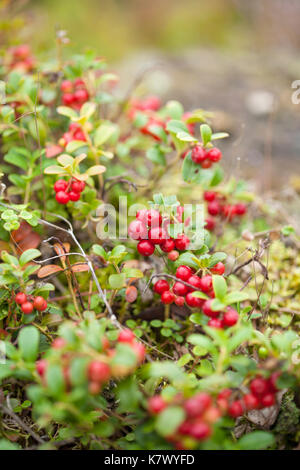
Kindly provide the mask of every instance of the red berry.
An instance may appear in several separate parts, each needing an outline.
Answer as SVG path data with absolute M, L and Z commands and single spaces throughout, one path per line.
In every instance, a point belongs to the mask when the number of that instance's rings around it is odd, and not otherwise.
M 148 231 L 147 228 L 142 221 L 138 220 L 133 220 L 129 225 L 128 229 L 128 233 L 129 237 L 135 240 L 137 240 L 146 239 L 148 235 Z
M 182 307 L 183 306 L 185 302 L 185 298 L 181 296 L 177 296 L 175 300 L 175 304 L 180 307 Z
M 247 210 L 246 205 L 242 203 L 239 203 L 235 205 L 235 213 L 240 216 L 244 215 L 245 214 Z
M 188 293 L 185 298 L 187 305 L 193 308 L 201 308 L 203 304 L 204 300 L 200 298 L 195 297 L 191 294 L 193 293 Z
M 206 393 L 199 393 L 194 396 L 186 401 L 184 405 L 184 408 L 188 416 L 189 417 L 193 418 L 201 415 L 207 408 L 211 406 L 212 402 L 211 396 Z
M 268 393 L 262 397 L 260 401 L 261 401 L 262 408 L 263 407 L 269 407 L 274 405 L 275 403 L 275 395 L 271 393 Z
M 15 302 L 18 304 L 22 304 L 26 302 L 27 301 L 27 297 L 25 293 L 19 292 L 21 293 L 18 293 L 15 297 Z
M 206 152 L 202 146 L 200 145 L 196 145 L 192 150 L 191 157 L 193 161 L 197 164 L 199 164 L 205 160 L 206 158 Z
M 280 372 L 273 372 L 268 381 L 268 383 L 270 391 L 274 393 L 274 392 L 278 391 L 278 387 L 277 387 L 276 383 L 281 374 Z
M 175 243 L 173 239 L 169 238 L 167 239 L 166 239 L 161 243 L 160 247 L 163 252 L 169 253 L 173 251 L 175 247 Z
M 211 318 L 208 322 L 207 324 L 208 326 L 213 328 L 222 329 L 223 327 L 222 321 L 220 319 L 216 318 Z
M 237 400 L 233 402 L 232 402 L 230 406 L 228 411 L 230 415 L 231 416 L 235 418 L 240 416 L 243 415 L 243 404 L 241 400 Z
M 215 201 L 213 201 L 209 203 L 207 207 L 208 213 L 213 216 L 215 216 L 219 214 L 221 209 L 219 202 Z
M 243 399 L 245 406 L 248 411 L 255 409 L 257 409 L 259 406 L 259 402 L 258 398 L 254 395 L 250 393 L 244 395 Z
M 213 148 L 208 150 L 206 155 L 208 159 L 212 162 L 217 162 L 222 158 L 222 154 L 220 150 L 217 148 Z
M 162 222 L 162 217 L 160 213 L 156 210 L 155 209 L 151 209 L 147 211 L 146 212 L 146 222 L 148 226 L 153 228 L 156 227 L 160 226 Z M 140 219 L 140 217 L 138 214 L 138 218 Z
M 80 193 L 72 191 L 71 191 L 67 194 L 69 195 L 69 199 L 74 202 L 78 201 L 80 198 Z
M 220 275 L 224 274 L 225 270 L 225 266 L 222 262 L 218 262 L 217 264 L 210 269 L 213 274 L 217 274 Z
M 207 169 L 211 167 L 212 165 L 212 161 L 208 159 L 205 159 L 202 163 L 201 161 L 201 166 L 203 169 Z
M 213 231 L 215 227 L 215 221 L 213 219 L 209 218 L 207 218 L 206 220 L 205 218 L 206 226 L 205 224 L 205 229 L 209 231 Z
M 210 426 L 206 423 L 201 421 L 194 422 L 191 427 L 190 434 L 190 435 L 196 439 L 201 441 L 206 439 L 210 436 L 212 431 L 211 430 Z
M 56 194 L 56 201 L 60 204 L 67 204 L 69 201 L 69 197 L 68 193 L 67 193 L 63 191 L 58 191 Z
M 223 318 L 223 323 L 224 325 L 229 327 L 233 326 L 238 322 L 239 316 L 238 312 L 235 310 L 231 308 L 228 308 L 226 312 L 224 313 Z
M 83 103 L 89 99 L 89 95 L 86 89 L 77 89 L 74 94 L 74 100 L 80 103 Z
M 190 291 L 199 290 L 201 290 L 201 279 L 200 277 L 196 275 L 193 275 L 189 277 L 187 282 L 196 288 L 194 289 L 190 287 L 189 288 Z
M 137 289 L 136 287 L 131 285 L 127 287 L 125 293 L 125 297 L 127 302 L 132 303 L 137 299 L 138 293 Z
M 63 80 L 60 87 L 62 92 L 65 93 L 71 93 L 73 90 L 73 85 L 72 81 L 68 80 Z
M 154 244 L 160 244 L 164 242 L 168 237 L 168 235 L 164 229 L 160 227 L 154 227 L 156 228 L 151 228 L 148 233 L 149 240 Z
M 62 100 L 64 105 L 69 106 L 73 104 L 74 100 L 74 95 L 71 93 L 64 93 L 62 96 Z
M 85 87 L 85 82 L 80 78 L 76 78 L 74 84 L 76 88 Z
M 154 285 L 154 289 L 153 289 L 156 293 L 161 295 L 163 292 L 168 291 L 169 291 L 170 287 L 169 288 L 169 283 L 165 280 L 158 280 Z
M 261 397 L 267 394 L 269 389 L 267 380 L 261 377 L 256 377 L 258 378 L 253 379 L 250 384 L 250 389 L 253 394 L 258 397 Z
M 77 130 L 74 134 L 74 140 L 85 141 L 86 141 L 86 137 L 83 131 L 79 129 L 80 130 Z
M 178 432 L 183 435 L 190 435 L 192 429 L 193 423 L 190 421 L 184 421 L 180 426 L 178 429 Z
M 223 206 L 222 212 L 224 216 L 225 217 L 231 221 L 236 214 L 236 210 L 235 206 L 229 205 L 230 204 Z
M 133 349 L 137 356 L 138 362 L 143 362 L 145 358 L 146 352 L 145 346 L 140 342 L 133 342 L 131 345 L 132 349 Z
M 188 279 L 192 276 L 193 272 L 193 271 L 190 267 L 183 265 L 182 265 L 178 267 L 175 274 L 177 276 L 175 277 L 184 281 L 188 281 Z
M 216 311 L 212 310 L 211 305 L 213 301 L 213 299 L 210 299 L 205 301 L 202 307 L 203 313 L 207 316 L 211 318 L 216 318 L 220 315 L 220 311 Z
M 179 252 L 175 250 L 172 250 L 172 251 L 168 253 L 168 259 L 171 261 L 175 261 L 177 260 L 179 256 Z
M 182 251 L 187 249 L 190 242 L 189 238 L 184 234 L 180 234 L 175 241 L 175 243 L 176 249 Z
M 62 179 L 58 180 L 54 185 L 54 188 L 55 192 L 64 191 L 66 190 L 68 185 L 67 181 L 66 181 Z
M 208 202 L 209 202 L 213 201 L 216 197 L 216 192 L 212 191 L 205 191 L 204 194 L 204 200 Z
M 43 377 L 46 371 L 47 365 L 47 361 L 45 359 L 41 359 L 36 362 L 36 369 L 38 374 L 42 377 Z
M 46 310 L 47 306 L 47 303 L 45 299 L 41 296 L 37 296 L 34 300 L 33 305 L 35 309 L 39 311 L 43 311 Z
M 118 342 L 125 343 L 132 343 L 132 342 L 135 338 L 135 336 L 133 332 L 129 329 L 125 329 L 121 331 L 118 336 Z
M 101 361 L 98 360 L 94 360 L 89 364 L 88 369 L 88 377 L 90 381 L 95 382 L 104 382 L 108 381 L 111 375 L 110 368 L 107 364 Z
M 22 44 L 18 46 L 16 46 L 13 50 L 13 54 L 15 58 L 20 59 L 26 59 L 30 54 L 31 53 L 30 48 L 27 44 Z
M 167 304 L 171 304 L 173 303 L 175 299 L 175 295 L 170 291 L 164 291 L 161 296 L 161 299 L 162 303 Z
M 52 348 L 55 349 L 62 349 L 67 344 L 65 339 L 61 337 L 57 337 L 59 338 L 55 338 L 51 345 Z
M 209 292 L 212 288 L 213 287 L 212 280 L 212 276 L 210 275 L 206 275 L 201 278 L 201 287 L 200 287 L 203 292 Z
M 143 240 L 139 242 L 137 246 L 137 249 L 140 254 L 144 256 L 150 256 L 154 253 L 155 249 L 155 245 L 154 245 L 149 241 L 147 240 Z
M 167 405 L 166 403 L 160 395 L 155 395 L 148 400 L 148 408 L 150 413 L 153 414 L 158 414 L 165 409 Z
M 188 287 L 184 284 L 178 281 L 176 281 L 173 286 L 173 289 L 172 289 L 175 295 L 180 296 L 184 296 L 188 291 Z
M 21 310 L 22 310 L 24 314 L 31 314 L 33 310 L 33 305 L 32 303 L 27 301 L 28 302 L 23 303 L 21 306 Z
M 80 181 L 76 181 L 78 180 L 72 182 L 71 187 L 72 191 L 79 193 L 81 193 L 83 190 L 85 186 L 85 183 Z
M 224 389 L 218 394 L 217 399 L 227 399 L 231 396 L 232 392 L 232 390 L 230 389 Z

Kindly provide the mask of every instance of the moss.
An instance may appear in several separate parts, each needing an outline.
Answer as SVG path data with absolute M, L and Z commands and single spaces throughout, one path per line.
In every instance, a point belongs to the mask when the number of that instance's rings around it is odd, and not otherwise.
M 287 392 L 283 397 L 280 411 L 273 430 L 276 435 L 279 446 L 283 445 L 288 446 L 287 443 L 293 435 L 292 442 L 294 439 L 296 433 L 300 431 L 300 411 L 295 403 L 294 398 L 294 392 Z

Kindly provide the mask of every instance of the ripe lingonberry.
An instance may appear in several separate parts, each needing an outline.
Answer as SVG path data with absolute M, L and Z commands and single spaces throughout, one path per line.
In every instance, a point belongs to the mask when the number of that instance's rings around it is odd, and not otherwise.
M 148 240 L 143 240 L 139 242 L 137 246 L 137 249 L 140 254 L 144 256 L 150 256 L 154 253 L 155 249 L 155 245 Z
M 88 100 L 89 96 L 89 95 L 86 89 L 79 89 L 75 91 L 74 96 L 74 100 L 78 102 L 83 103 Z
M 61 337 L 57 337 L 59 338 L 55 338 L 51 345 L 52 348 L 55 349 L 61 349 L 67 345 L 65 344 L 67 344 L 65 339 Z
M 262 397 L 261 398 L 261 403 L 262 407 L 269 407 L 274 405 L 275 403 L 275 398 L 274 394 L 270 393 L 268 393 Z
M 56 194 L 56 201 L 60 204 L 67 204 L 69 201 L 69 194 L 63 191 L 58 191 Z
M 167 304 L 171 304 L 173 303 L 175 299 L 175 295 L 170 291 L 164 291 L 161 296 L 161 299 L 162 303 Z
M 212 404 L 212 400 L 210 396 L 206 393 L 199 393 L 194 396 L 190 398 L 185 402 L 184 407 L 185 410 L 188 416 L 192 418 L 199 416 Z
M 224 274 L 225 270 L 225 265 L 221 262 L 219 262 L 209 270 L 214 274 L 216 274 L 220 275 Z
M 182 265 L 178 267 L 175 274 L 177 276 L 175 277 L 184 281 L 188 281 L 188 279 L 192 276 L 193 272 L 193 271 L 190 267 L 183 265 Z
M 68 185 L 67 181 L 66 181 L 62 179 L 59 180 L 55 182 L 57 183 L 54 184 L 54 188 L 55 192 L 64 191 L 66 190 Z
M 243 404 L 241 400 L 237 400 L 233 402 L 230 404 L 228 411 L 230 415 L 231 416 L 235 418 L 240 416 L 243 415 L 244 410 L 243 409 Z
M 164 240 L 163 240 L 161 244 L 160 245 L 161 250 L 166 253 L 169 253 L 173 251 L 175 247 L 175 243 L 173 239 L 169 238 Z
M 233 326 L 238 322 L 239 316 L 238 312 L 235 310 L 231 308 L 228 308 L 226 312 L 224 313 L 223 318 L 223 323 L 224 325 L 229 327 Z
M 220 150 L 217 148 L 215 147 L 208 150 L 206 155 L 208 159 L 212 162 L 217 162 L 222 158 L 222 154 Z
M 161 225 L 162 221 L 162 217 L 160 213 L 156 210 L 155 209 L 151 209 L 147 211 L 146 212 L 146 222 L 149 227 L 157 227 Z
M 45 359 L 41 359 L 36 362 L 36 369 L 38 374 L 42 377 L 45 375 L 47 365 L 47 361 Z
M 185 298 L 187 305 L 193 308 L 201 308 L 203 304 L 204 300 L 200 298 L 195 297 L 191 294 L 193 293 L 188 293 Z
M 27 301 L 27 297 L 25 293 L 24 293 L 21 292 L 16 295 L 15 300 L 16 303 L 21 305 L 22 304 L 26 302 Z
M 64 105 L 69 106 L 73 104 L 74 100 L 74 95 L 71 93 L 64 93 L 62 97 L 62 100 Z
M 200 441 L 206 439 L 210 436 L 212 432 L 210 426 L 206 423 L 203 421 L 197 421 L 191 425 L 190 435 L 196 439 Z
M 74 202 L 78 201 L 80 198 L 80 193 L 72 191 L 71 190 L 68 194 L 70 200 Z
M 131 345 L 132 348 L 136 354 L 139 363 L 140 363 L 144 361 L 146 354 L 146 350 L 144 345 L 140 342 L 133 342 Z
M 188 291 L 188 287 L 184 284 L 180 282 L 176 281 L 178 282 L 175 282 L 172 289 L 175 295 L 180 296 L 184 296 Z
M 207 293 L 208 292 L 212 289 L 213 285 L 212 284 L 212 276 L 210 275 L 206 275 L 201 278 L 200 288 L 202 291 Z
M 207 207 L 208 212 L 211 216 L 215 216 L 219 214 L 221 210 L 221 207 L 218 201 L 213 201 L 209 203 Z
M 213 219 L 209 218 L 205 219 L 205 224 L 206 222 L 205 229 L 209 231 L 213 231 L 215 227 L 215 221 Z
M 129 225 L 128 229 L 128 233 L 129 237 L 135 240 L 139 240 L 147 238 L 148 232 L 147 228 L 142 221 L 138 220 L 133 220 Z
M 63 80 L 60 87 L 62 92 L 65 93 L 69 93 L 73 91 L 73 85 L 72 81 L 68 80 Z
M 31 314 L 33 310 L 33 305 L 32 303 L 27 301 L 28 302 L 26 302 L 21 305 L 21 309 L 23 312 L 23 313 L 27 315 L 27 314 Z
M 88 368 L 88 372 L 87 370 L 89 380 L 93 382 L 107 382 L 111 375 L 111 373 L 109 365 L 101 361 L 97 360 L 93 360 L 89 365 Z
M 167 405 L 166 403 L 160 395 L 156 395 L 148 399 L 148 408 L 150 413 L 153 414 L 158 414 L 165 409 Z
M 189 289 L 190 291 L 199 290 L 201 290 L 201 279 L 200 277 L 196 275 L 193 275 L 189 277 L 187 282 L 196 288 L 194 289 L 193 290 L 190 286 Z
M 201 145 L 196 145 L 192 150 L 191 157 L 193 161 L 197 164 L 199 164 L 205 160 L 206 158 L 206 153 L 204 149 Z
M 43 311 L 46 310 L 47 306 L 47 303 L 45 299 L 41 296 L 37 296 L 34 300 L 33 305 L 35 309 L 39 311 Z
M 220 311 L 216 311 L 212 310 L 211 306 L 213 301 L 214 300 L 210 299 L 204 302 L 202 306 L 202 310 L 205 315 L 211 318 L 216 318 L 220 315 Z
M 234 206 L 227 204 L 222 208 L 222 212 L 225 218 L 227 218 L 230 222 L 236 214 L 236 210 L 235 206 Z
M 76 181 L 78 180 L 72 182 L 71 187 L 72 191 L 80 193 L 81 192 L 82 192 L 85 186 L 85 183 L 80 181 Z
M 268 393 L 268 391 L 269 389 L 267 380 L 261 377 L 256 377 L 258 378 L 253 379 L 250 384 L 250 389 L 253 394 L 258 397 L 261 397 Z
M 175 304 L 180 307 L 182 307 L 183 306 L 185 302 L 185 298 L 181 296 L 177 296 L 175 299 Z
M 121 331 L 118 336 L 118 342 L 125 343 L 132 343 L 132 342 L 135 338 L 135 336 L 133 332 L 129 329 L 125 329 Z
M 281 374 L 280 372 L 276 372 L 272 373 L 268 381 L 268 383 L 270 391 L 274 393 L 274 392 L 278 391 L 277 382 L 277 381 Z
M 159 280 L 154 284 L 154 288 L 153 289 L 156 293 L 161 295 L 164 291 L 168 291 L 170 289 L 169 284 L 166 280 Z
M 182 251 L 187 249 L 190 242 L 189 238 L 184 234 L 180 234 L 175 241 L 175 243 L 176 249 Z
M 175 250 L 172 250 L 172 251 L 168 253 L 168 259 L 171 261 L 175 261 L 177 260 L 179 256 L 179 252 Z
M 235 205 L 235 213 L 240 216 L 245 214 L 247 210 L 246 205 L 242 203 L 239 203 Z
M 202 162 L 201 161 L 201 166 L 203 169 L 207 169 L 211 167 L 212 165 L 212 161 L 207 158 Z
M 248 411 L 255 409 L 257 409 L 259 406 L 259 402 L 258 398 L 254 395 L 250 393 L 244 395 L 243 399 L 245 406 Z
M 213 191 L 205 191 L 204 194 L 204 200 L 208 202 L 209 202 L 213 201 L 216 197 L 216 193 Z
M 211 318 L 208 322 L 207 324 L 208 326 L 213 328 L 222 329 L 223 327 L 222 321 L 218 318 Z
M 168 235 L 164 229 L 160 227 L 153 227 L 155 228 L 151 228 L 148 233 L 149 240 L 154 244 L 160 244 L 164 242 L 168 237 Z

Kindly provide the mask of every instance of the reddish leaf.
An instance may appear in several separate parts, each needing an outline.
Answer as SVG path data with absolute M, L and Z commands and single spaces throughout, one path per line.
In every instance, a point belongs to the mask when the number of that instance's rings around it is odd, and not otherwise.
M 48 158 L 52 158 L 58 155 L 63 151 L 62 147 L 61 147 L 58 145 L 53 144 L 46 147 L 46 157 Z
M 70 245 L 68 242 L 64 243 L 63 242 L 64 251 L 62 247 L 59 243 L 55 243 L 53 246 L 54 249 L 57 255 L 62 255 L 65 253 L 69 253 L 70 251 Z M 66 256 L 61 256 L 61 260 L 64 262 L 66 260 Z
M 57 265 L 47 265 L 40 268 L 37 274 L 39 278 L 43 278 L 55 273 L 63 271 L 63 268 Z
M 88 267 L 87 263 L 79 263 L 72 265 L 72 271 L 76 273 L 79 272 L 84 272 L 89 271 L 89 267 Z

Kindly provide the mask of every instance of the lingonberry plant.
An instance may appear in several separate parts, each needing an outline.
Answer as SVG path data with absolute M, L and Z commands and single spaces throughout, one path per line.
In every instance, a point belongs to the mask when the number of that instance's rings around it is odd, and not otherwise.
M 250 193 L 245 182 L 224 174 L 221 164 L 228 156 L 214 143 L 229 136 L 224 132 L 212 132 L 211 114 L 201 109 L 185 111 L 178 101 L 165 102 L 156 96 L 139 96 L 135 88 L 122 99 L 116 90 L 117 76 L 107 71 L 105 60 L 91 53 L 64 58 L 63 41 L 58 36 L 60 54 L 50 64 L 37 63 L 26 44 L 6 49 L 0 76 L 6 87 L 6 97 L 0 108 L 1 165 L 0 234 L 0 335 L 2 356 L 0 362 L 0 448 L 77 449 L 240 449 L 292 448 L 298 446 L 299 422 L 299 307 L 299 239 L 294 230 L 256 194 Z M 124 199 L 129 209 L 124 216 Z

